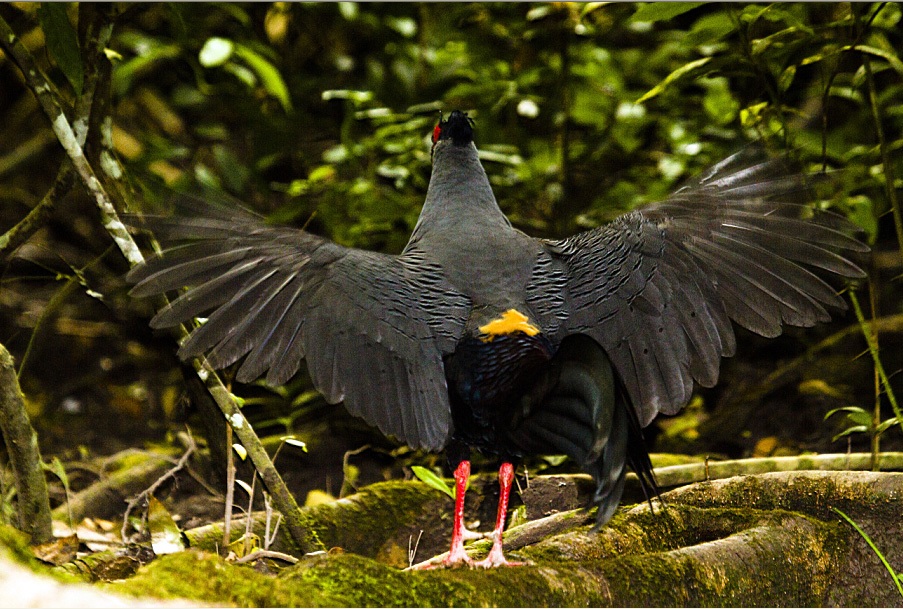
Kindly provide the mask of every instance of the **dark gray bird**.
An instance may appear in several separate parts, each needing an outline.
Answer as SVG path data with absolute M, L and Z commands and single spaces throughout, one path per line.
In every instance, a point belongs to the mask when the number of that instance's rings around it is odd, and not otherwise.
M 727 158 L 661 202 L 623 215 L 609 224 L 559 241 L 535 239 L 514 228 L 499 208 L 473 142 L 473 124 L 465 113 L 454 111 L 433 133 L 433 171 L 422 213 L 405 250 L 398 256 L 347 248 L 301 230 L 268 226 L 246 212 L 208 209 L 202 216 L 159 222 L 162 239 L 179 243 L 129 274 L 135 297 L 191 287 L 153 317 L 152 327 L 167 327 L 210 313 L 178 351 L 183 359 L 205 354 L 214 367 L 225 367 L 245 357 L 235 377 L 245 383 L 263 375 L 273 386 L 287 382 L 305 360 L 314 384 L 332 404 L 343 401 L 350 412 L 413 447 L 446 452 L 455 475 L 457 493 L 451 551 L 444 564 L 503 565 L 502 534 L 515 463 L 527 454 L 567 454 L 597 481 L 598 526 L 608 521 L 619 504 L 629 464 L 650 492 L 656 489 L 641 431 L 658 413 L 675 414 L 689 401 L 695 383 L 708 387 L 716 384 L 721 358 L 735 353 L 732 321 L 768 338 L 780 335 L 783 325 L 808 326 L 830 319 L 828 310 L 846 308 L 833 286 L 865 274 L 844 256 L 869 249 L 853 238 L 856 227 L 838 215 L 813 210 L 807 203 L 805 177 L 786 172 L 781 163 L 747 151 Z M 474 564 L 464 551 L 463 504 L 471 447 L 499 457 L 501 494 L 492 550 L 485 560 Z

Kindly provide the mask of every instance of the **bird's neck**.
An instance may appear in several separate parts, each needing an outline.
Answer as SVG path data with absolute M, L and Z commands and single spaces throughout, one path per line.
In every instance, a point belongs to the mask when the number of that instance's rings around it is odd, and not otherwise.
M 432 231 L 455 232 L 486 227 L 510 228 L 510 224 L 498 206 L 487 176 L 480 162 L 474 145 L 457 146 L 450 143 L 436 149 L 430 183 L 414 236 Z

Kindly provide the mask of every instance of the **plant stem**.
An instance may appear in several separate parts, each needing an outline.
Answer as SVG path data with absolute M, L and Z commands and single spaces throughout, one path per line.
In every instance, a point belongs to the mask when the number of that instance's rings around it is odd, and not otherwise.
M 15 372 L 13 358 L 2 344 L 0 344 L 0 426 L 16 481 L 19 529 L 31 536 L 31 543 L 35 545 L 49 542 L 52 538 L 52 521 L 46 481 L 42 467 L 37 435 L 30 422 L 25 407 L 21 390 Z
M 864 335 L 877 372 L 880 378 L 882 385 L 893 410 L 901 425 L 903 425 L 903 416 L 890 383 L 879 356 L 877 343 L 869 328 L 869 324 L 865 319 L 855 293 L 851 291 L 849 295 Z

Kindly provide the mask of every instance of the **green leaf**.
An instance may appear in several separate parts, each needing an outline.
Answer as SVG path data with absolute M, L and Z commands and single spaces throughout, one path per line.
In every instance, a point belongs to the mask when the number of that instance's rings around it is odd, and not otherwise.
M 235 44 L 230 40 L 218 37 L 212 37 L 207 40 L 200 51 L 198 57 L 199 61 L 202 66 L 207 68 L 218 67 L 222 65 L 231 58 L 235 50 Z
M 151 39 L 145 39 L 147 49 L 142 49 L 141 53 L 121 63 L 115 64 L 113 75 L 113 87 L 116 95 L 123 95 L 127 92 L 138 75 L 151 71 L 155 64 L 162 61 L 179 57 L 183 51 L 177 44 L 161 45 Z
M 901 425 L 900 420 L 895 417 L 886 420 L 880 423 L 876 430 L 876 434 L 880 435 L 888 429 L 896 425 Z
M 737 29 L 735 24 L 728 13 L 723 11 L 712 14 L 706 15 L 698 19 L 684 37 L 682 41 L 682 45 L 691 46 L 703 44 L 710 44 L 719 40 Z
M 336 171 L 334 167 L 327 165 L 323 165 L 315 168 L 309 172 L 308 181 L 312 183 L 327 181 L 334 179 L 336 175 Z
M 700 59 L 687 63 L 673 71 L 660 83 L 654 87 L 637 100 L 635 103 L 639 104 L 658 95 L 664 91 L 669 85 L 683 76 L 707 64 L 713 58 L 709 57 L 705 57 Z
M 84 74 L 77 35 L 66 13 L 68 3 L 41 2 L 37 10 L 37 15 L 44 33 L 48 51 L 72 86 L 76 93 L 80 95 L 82 91 Z
M 297 439 L 293 436 L 285 436 L 280 439 L 286 443 L 286 444 L 297 447 L 301 449 L 305 452 L 308 451 L 306 443 L 302 441 Z
M 253 488 L 247 483 L 240 479 L 236 479 L 235 484 L 244 490 L 249 496 L 253 496 Z
M 416 20 L 406 17 L 394 17 L 390 16 L 386 18 L 386 24 L 391 28 L 406 38 L 412 38 L 417 32 L 418 27 Z
M 864 425 L 870 425 L 871 421 L 871 414 L 867 411 L 857 406 L 847 406 L 833 409 L 825 415 L 824 420 L 827 420 L 829 417 L 838 412 L 846 412 L 849 420 L 856 423 Z
M 872 422 L 872 414 L 864 411 L 862 412 L 851 412 L 847 415 L 849 420 L 859 425 L 867 426 L 871 426 Z
M 340 13 L 346 20 L 351 21 L 357 18 L 358 14 L 358 8 L 357 3 L 353 2 L 339 2 L 338 6 Z
M 610 4 L 610 2 L 587 2 L 582 5 L 582 9 L 580 15 L 581 19 L 587 15 L 595 10 L 604 6 Z
M 151 542 L 154 553 L 158 555 L 168 554 L 183 551 L 185 547 L 181 532 L 170 513 L 164 505 L 151 494 L 148 500 L 148 528 L 151 535 Z
M 68 493 L 69 487 L 69 480 L 62 463 L 58 457 L 54 457 L 50 463 L 42 462 L 42 469 L 52 473 L 60 480 L 64 487 Z
M 235 54 L 247 63 L 260 79 L 265 89 L 280 102 L 286 112 L 290 112 L 292 107 L 287 87 L 278 69 L 260 54 L 241 44 L 235 44 Z
M 446 494 L 453 499 L 455 498 L 455 493 L 446 483 L 442 478 L 438 477 L 435 473 L 428 469 L 420 466 L 412 466 L 412 471 L 417 478 L 432 488 Z
M 543 19 L 551 13 L 551 7 L 547 4 L 541 5 L 531 8 L 526 15 L 526 19 L 529 21 L 537 21 Z
M 892 52 L 872 46 L 864 45 L 855 45 L 854 49 L 864 53 L 866 53 L 885 59 L 899 75 L 903 76 L 903 61 Z
M 703 106 L 707 114 L 719 125 L 726 125 L 730 123 L 736 118 L 740 108 L 739 103 L 732 94 L 728 79 L 721 77 L 700 78 L 698 83 L 705 87 L 706 91 L 703 101 Z
M 703 5 L 706 3 L 676 2 L 651 2 L 642 4 L 629 19 L 629 21 L 636 22 L 652 22 L 669 20 Z
M 313 390 L 309 390 L 301 393 L 296 397 L 292 400 L 291 404 L 294 409 L 305 405 L 319 398 L 320 395 L 319 392 Z
M 868 427 L 861 425 L 852 426 L 833 436 L 832 441 L 835 441 L 843 437 L 845 437 L 854 433 L 864 433 L 868 432 Z
M 793 83 L 797 70 L 797 66 L 793 65 L 789 65 L 782 73 L 779 79 L 778 85 L 780 91 L 787 91 Z
M 551 466 L 556 467 L 568 460 L 568 457 L 565 455 L 545 455 L 540 457 Z
M 334 99 L 349 99 L 357 105 L 367 102 L 373 99 L 373 91 L 362 91 L 342 89 L 343 90 L 326 90 L 322 92 L 321 97 L 322 101 L 328 101 Z

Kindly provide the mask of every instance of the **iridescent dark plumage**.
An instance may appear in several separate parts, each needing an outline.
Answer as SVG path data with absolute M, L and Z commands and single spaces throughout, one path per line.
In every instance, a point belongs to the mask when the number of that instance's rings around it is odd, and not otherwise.
M 777 336 L 784 324 L 807 326 L 829 319 L 828 310 L 846 308 L 834 288 L 864 274 L 845 255 L 868 250 L 853 237 L 856 228 L 840 216 L 811 209 L 805 177 L 788 172 L 781 163 L 751 149 L 727 158 L 661 202 L 623 215 L 610 224 L 558 241 L 534 239 L 513 228 L 498 206 L 472 141 L 473 123 L 464 113 L 454 112 L 437 126 L 433 136 L 433 173 L 421 215 L 405 250 L 398 257 L 346 248 L 300 230 L 270 227 L 243 212 L 209 210 L 196 217 L 157 222 L 163 239 L 183 242 L 129 274 L 137 297 L 191 286 L 151 321 L 155 327 L 170 326 L 212 310 L 207 320 L 180 348 L 182 358 L 205 354 L 215 367 L 227 366 L 244 357 L 236 379 L 247 382 L 265 374 L 272 384 L 287 382 L 305 360 L 315 386 L 332 402 L 344 401 L 349 411 L 412 446 L 449 452 L 459 491 L 450 563 L 470 561 L 463 549 L 463 498 L 472 447 L 496 454 L 503 460 L 500 476 L 502 495 L 493 548 L 483 566 L 506 564 L 500 547 L 513 470 L 511 462 L 526 454 L 565 453 L 597 480 L 598 525 L 607 522 L 619 504 L 628 465 L 650 489 L 655 486 L 640 430 L 659 413 L 675 413 L 689 401 L 694 385 L 711 386 L 717 381 L 721 357 L 732 355 L 736 347 L 731 320 L 764 336 Z

